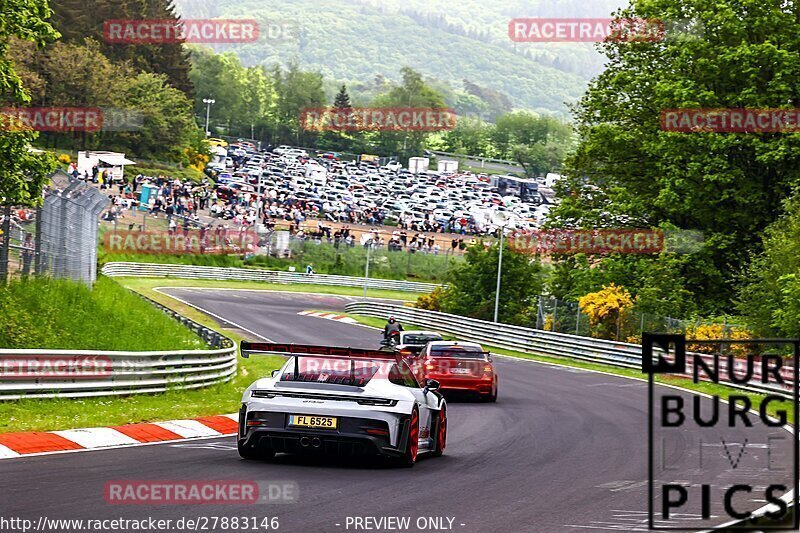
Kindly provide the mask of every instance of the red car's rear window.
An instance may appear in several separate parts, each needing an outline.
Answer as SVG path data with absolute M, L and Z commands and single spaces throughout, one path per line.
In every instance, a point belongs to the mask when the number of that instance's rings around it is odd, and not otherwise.
M 431 356 L 436 357 L 472 358 L 483 358 L 484 354 L 483 350 L 477 347 L 471 346 L 433 346 L 431 349 Z

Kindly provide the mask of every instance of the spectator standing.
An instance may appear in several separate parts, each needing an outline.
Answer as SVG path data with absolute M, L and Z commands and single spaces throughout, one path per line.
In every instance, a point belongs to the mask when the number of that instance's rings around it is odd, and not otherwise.
M 27 278 L 30 273 L 31 264 L 34 256 L 35 250 L 32 233 L 27 233 L 24 241 L 22 245 L 22 277 Z

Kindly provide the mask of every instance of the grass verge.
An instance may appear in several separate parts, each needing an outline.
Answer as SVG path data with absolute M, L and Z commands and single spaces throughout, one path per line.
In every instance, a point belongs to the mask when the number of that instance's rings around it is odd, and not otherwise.
M 345 296 L 362 297 L 364 293 L 363 288 L 355 287 L 349 287 L 296 284 L 277 284 L 258 282 L 203 280 L 168 278 L 115 278 L 120 284 L 143 294 L 162 303 L 157 297 L 160 294 L 152 290 L 157 287 L 187 287 L 255 290 L 341 295 Z M 419 294 L 400 291 L 377 289 L 368 289 L 367 293 L 368 297 L 409 301 L 416 301 Z
M 362 246 L 351 246 L 342 245 L 337 248 L 333 244 L 305 241 L 292 243 L 292 258 L 277 258 L 265 255 L 257 255 L 247 261 L 248 265 L 284 270 L 293 265 L 298 271 L 303 271 L 308 264 L 312 264 L 315 271 L 321 274 L 329 274 L 359 277 L 364 275 L 368 251 Z M 377 249 L 369 253 L 370 264 L 369 269 L 370 277 L 385 279 L 431 282 L 442 282 L 446 279 L 448 271 L 464 263 L 463 255 L 447 255 L 443 249 L 439 255 L 419 253 L 394 252 L 383 249 Z
M 188 329 L 125 289 L 111 279 L 100 276 L 92 289 L 74 281 L 45 279 L 14 280 L 0 287 L 0 347 L 11 349 L 24 348 L 129 351 L 154 351 L 205 348 L 204 343 Z
M 287 271 L 292 267 L 298 272 L 303 272 L 310 263 L 318 274 L 323 274 L 362 277 L 365 271 L 366 251 L 362 246 L 351 247 L 343 245 L 337 249 L 331 244 L 306 241 L 292 244 L 292 257 L 276 257 L 261 254 L 245 259 L 238 255 L 192 254 L 143 254 L 108 252 L 101 243 L 97 259 L 101 265 L 112 261 L 248 268 Z M 455 268 L 464 262 L 463 256 L 439 255 L 376 250 L 370 254 L 369 276 L 376 279 L 403 280 L 438 283 L 444 282 L 450 269 Z M 135 231 L 142 223 L 141 214 L 128 214 L 125 218 L 118 220 L 117 231 L 125 232 L 132 223 Z M 146 229 L 150 231 L 167 231 L 166 218 L 158 219 L 148 219 Z M 113 230 L 113 223 L 101 224 L 101 235 Z
M 202 389 L 185 391 L 173 390 L 164 393 L 154 394 L 78 399 L 27 399 L 15 401 L 0 402 L 0 433 L 20 431 L 50 431 L 84 427 L 111 426 L 135 423 L 189 418 L 237 412 L 240 403 L 242 391 L 255 379 L 269 375 L 272 370 L 281 366 L 285 360 L 281 357 L 267 356 L 240 360 L 237 372 L 231 381 Z M 224 334 L 238 343 L 243 338 L 236 332 L 223 329 L 215 320 L 200 312 L 160 293 L 142 290 L 149 297 L 208 327 Z M 160 317 L 177 326 L 183 327 L 146 302 L 132 295 L 113 280 L 106 280 L 115 285 L 124 294 L 147 307 Z M 162 286 L 165 280 L 146 280 L 159 282 Z

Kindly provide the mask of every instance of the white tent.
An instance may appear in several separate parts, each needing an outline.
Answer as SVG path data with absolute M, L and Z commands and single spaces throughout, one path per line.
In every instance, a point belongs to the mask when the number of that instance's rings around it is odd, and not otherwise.
M 91 176 L 93 167 L 96 166 L 101 170 L 108 170 L 114 179 L 121 179 L 124 174 L 124 168 L 128 165 L 135 165 L 135 162 L 127 159 L 123 153 L 104 151 L 78 151 L 78 171 L 82 177 L 86 171 Z

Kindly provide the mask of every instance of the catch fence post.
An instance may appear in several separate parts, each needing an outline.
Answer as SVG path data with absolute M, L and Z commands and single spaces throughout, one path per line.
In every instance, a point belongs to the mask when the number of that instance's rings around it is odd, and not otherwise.
M 558 304 L 558 300 L 554 298 L 553 316 L 552 323 L 551 331 L 555 332 L 556 330 L 557 309 Z

